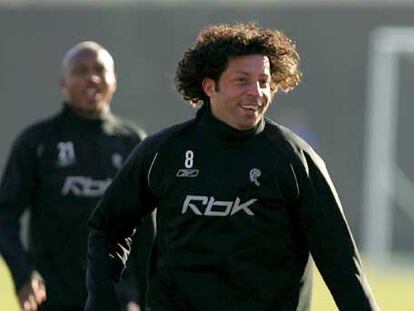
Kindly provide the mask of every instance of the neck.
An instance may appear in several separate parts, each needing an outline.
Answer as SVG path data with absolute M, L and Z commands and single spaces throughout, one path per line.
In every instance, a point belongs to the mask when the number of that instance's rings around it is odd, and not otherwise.
M 94 120 L 101 119 L 110 112 L 110 111 L 109 107 L 100 111 L 95 111 L 93 112 L 80 110 L 78 109 L 74 109 L 73 107 L 69 106 L 74 113 L 80 117 L 84 119 L 90 120 Z

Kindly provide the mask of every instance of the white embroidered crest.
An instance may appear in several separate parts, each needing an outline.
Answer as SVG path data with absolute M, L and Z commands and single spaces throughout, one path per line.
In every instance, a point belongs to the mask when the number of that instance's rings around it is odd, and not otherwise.
M 119 170 L 122 166 L 124 161 L 122 155 L 118 153 L 113 153 L 112 156 L 112 164 L 115 168 Z
M 255 168 L 253 168 L 252 170 L 251 168 L 249 175 L 250 181 L 255 183 L 257 185 L 255 186 L 260 186 L 260 181 L 259 183 L 258 179 L 261 175 L 261 171 L 259 169 Z
M 67 142 L 59 142 L 57 145 L 58 152 L 56 161 L 56 165 L 59 167 L 66 167 L 75 163 L 76 159 L 75 153 L 74 146 L 73 142 L 69 141 Z

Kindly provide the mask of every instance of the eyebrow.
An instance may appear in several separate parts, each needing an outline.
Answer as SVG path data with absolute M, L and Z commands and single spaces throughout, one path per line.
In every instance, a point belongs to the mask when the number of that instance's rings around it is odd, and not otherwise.
M 235 74 L 248 75 L 252 75 L 248 73 L 249 72 L 241 71 L 235 71 Z M 272 76 L 269 74 L 260 74 L 261 78 L 262 77 L 270 78 Z

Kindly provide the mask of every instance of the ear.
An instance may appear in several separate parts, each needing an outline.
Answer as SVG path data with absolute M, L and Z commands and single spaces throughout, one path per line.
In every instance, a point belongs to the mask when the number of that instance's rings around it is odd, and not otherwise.
M 59 85 L 62 92 L 62 93 L 66 95 L 67 94 L 66 89 L 66 85 L 67 87 L 65 79 L 62 77 L 60 78 L 59 79 Z
M 211 97 L 215 95 L 216 92 L 215 81 L 209 78 L 204 78 L 201 83 L 202 85 L 203 90 L 206 95 L 211 98 Z
M 118 82 L 118 77 L 116 73 L 114 73 L 113 89 L 113 91 L 114 93 L 117 89 L 118 84 L 117 80 Z

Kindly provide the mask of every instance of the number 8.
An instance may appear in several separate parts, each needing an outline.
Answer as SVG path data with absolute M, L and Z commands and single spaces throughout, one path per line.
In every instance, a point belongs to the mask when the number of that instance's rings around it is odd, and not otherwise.
M 185 154 L 185 167 L 188 168 L 192 168 L 193 166 L 193 164 L 194 154 L 192 150 L 187 150 Z

